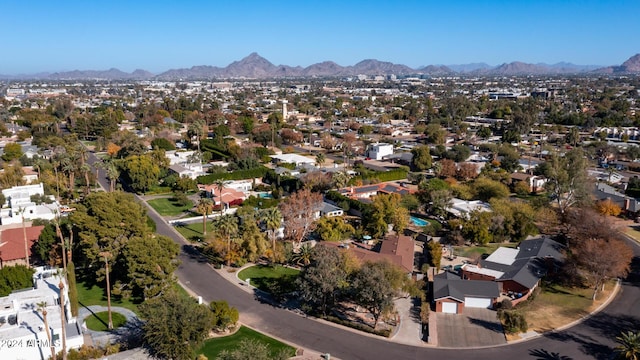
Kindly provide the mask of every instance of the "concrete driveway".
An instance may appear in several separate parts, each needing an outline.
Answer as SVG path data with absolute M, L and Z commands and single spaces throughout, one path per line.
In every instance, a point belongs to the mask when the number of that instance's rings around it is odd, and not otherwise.
M 436 320 L 438 343 L 438 347 L 450 347 L 454 348 L 494 346 L 495 345 L 506 344 L 506 340 L 501 323 L 498 321 L 496 312 L 488 309 L 472 308 L 465 308 L 463 314 L 452 314 L 436 313 Z

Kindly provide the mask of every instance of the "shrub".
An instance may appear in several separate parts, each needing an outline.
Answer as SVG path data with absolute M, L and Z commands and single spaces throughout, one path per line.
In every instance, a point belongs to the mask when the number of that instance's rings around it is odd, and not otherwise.
M 331 316 L 326 316 L 325 319 L 332 322 L 358 330 L 373 334 L 380 336 L 386 337 L 388 338 L 391 334 L 391 329 L 373 330 L 370 326 L 353 322 L 348 320 L 341 319 L 337 317 Z
M 500 304 L 500 309 L 507 310 L 511 310 L 513 307 L 512 301 L 509 299 L 503 299 Z
M 517 311 L 513 310 L 498 310 L 498 316 L 502 323 L 504 328 L 505 332 L 512 334 L 522 332 L 526 332 L 528 329 L 528 325 L 525 318 L 523 314 Z
M 9 295 L 12 291 L 22 289 L 33 287 L 33 282 L 32 278 L 35 271 L 23 265 L 18 265 L 14 266 L 6 266 L 0 269 L 0 298 Z

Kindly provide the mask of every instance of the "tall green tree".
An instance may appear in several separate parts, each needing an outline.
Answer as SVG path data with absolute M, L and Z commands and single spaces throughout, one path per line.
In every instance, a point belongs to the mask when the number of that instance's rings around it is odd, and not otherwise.
M 413 155 L 412 162 L 412 166 L 419 171 L 424 171 L 432 167 L 432 156 L 431 158 L 429 147 L 425 145 L 419 146 L 411 150 L 411 154 Z
M 227 262 L 227 266 L 230 266 L 232 257 L 232 252 L 231 243 L 233 238 L 237 236 L 238 232 L 238 227 L 237 218 L 233 215 L 226 215 L 220 217 L 216 222 L 216 231 L 218 231 L 224 239 L 227 245 L 226 253 L 225 255 Z
M 132 237 L 127 243 L 123 251 L 123 257 L 126 261 L 128 282 L 132 289 L 134 296 L 145 299 L 149 299 L 157 296 L 169 290 L 175 282 L 173 275 L 179 264 L 177 257 L 179 253 L 179 245 L 166 236 L 154 236 L 148 235 L 143 237 Z
M 274 208 L 269 208 L 264 211 L 262 220 L 263 220 L 266 226 L 268 233 L 269 238 L 271 241 L 272 261 L 275 262 L 277 250 L 276 249 L 276 242 L 277 234 L 276 232 L 280 227 L 282 223 L 282 215 L 280 211 L 277 207 L 272 207 Z
M 555 153 L 548 162 L 548 166 L 542 167 L 544 174 L 548 180 L 545 186 L 551 195 L 561 214 L 565 214 L 569 208 L 575 205 L 589 201 L 590 194 L 589 190 L 587 172 L 587 162 L 584 152 L 581 148 L 574 148 L 566 153 L 564 157 Z
M 373 329 L 375 330 L 379 319 L 383 312 L 390 310 L 393 305 L 393 297 L 395 292 L 386 276 L 383 267 L 378 263 L 372 263 L 366 262 L 354 275 L 350 287 L 352 290 L 355 301 L 369 311 L 374 317 Z
M 136 191 L 143 192 L 147 191 L 153 185 L 157 184 L 160 173 L 160 168 L 149 155 L 133 155 L 125 159 L 124 167 L 131 183 L 132 188 Z
M 7 143 L 4 147 L 4 151 L 1 157 L 3 161 L 9 162 L 13 160 L 19 159 L 23 154 L 21 145 L 17 143 Z
M 312 252 L 310 265 L 306 267 L 298 281 L 300 291 L 301 299 L 305 304 L 325 314 L 331 305 L 335 303 L 341 295 L 342 291 L 346 285 L 346 273 L 342 265 L 342 259 L 337 248 L 323 246 L 315 246 Z
M 139 310 L 144 320 L 143 327 L 143 339 L 155 357 L 179 360 L 186 360 L 195 358 L 195 351 L 202 343 L 214 325 L 213 313 L 204 305 L 200 305 L 191 299 L 182 297 L 171 291 L 158 297 L 149 300 L 140 305 Z

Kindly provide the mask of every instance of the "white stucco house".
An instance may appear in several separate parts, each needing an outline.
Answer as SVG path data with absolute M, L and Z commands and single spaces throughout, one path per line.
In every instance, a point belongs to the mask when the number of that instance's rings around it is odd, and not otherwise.
M 44 196 L 44 190 L 42 182 L 38 184 L 19 186 L 1 190 L 6 200 L 0 211 L 0 222 L 2 225 L 22 223 L 23 217 L 25 221 L 37 219 L 52 220 L 60 213 L 60 206 L 55 200 L 53 196 L 48 196 L 52 203 L 46 204 L 47 203 L 38 204 L 30 200 L 32 195 L 37 195 Z
M 376 160 L 382 160 L 386 156 L 393 154 L 394 148 L 392 144 L 382 143 L 376 143 L 370 145 L 367 151 L 367 157 Z
M 47 321 L 51 338 L 57 352 L 62 351 L 62 327 L 65 327 L 66 350 L 79 348 L 85 343 L 81 328 L 75 318 L 71 316 L 68 292 L 68 286 L 65 279 L 57 275 L 58 269 L 47 269 L 39 267 L 34 275 L 33 282 L 33 287 L 16 291 L 5 297 L 0 298 L 0 342 L 6 346 L 0 346 L 0 359 L 7 359 L 44 360 L 51 356 L 50 345 L 42 315 L 37 305 L 44 302 L 47 313 Z M 64 306 L 60 306 L 61 292 L 58 286 L 62 280 L 64 286 L 63 290 Z M 64 325 L 61 316 L 64 308 L 65 318 Z

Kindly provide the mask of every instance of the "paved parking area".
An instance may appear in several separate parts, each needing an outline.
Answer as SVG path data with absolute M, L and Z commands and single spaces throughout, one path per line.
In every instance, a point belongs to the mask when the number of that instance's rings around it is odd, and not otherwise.
M 438 347 L 455 347 L 453 348 L 490 346 L 506 344 L 506 340 L 502 326 L 497 318 L 497 312 L 488 309 L 464 308 L 464 314 L 452 314 L 436 313 L 436 319 L 438 342 Z

